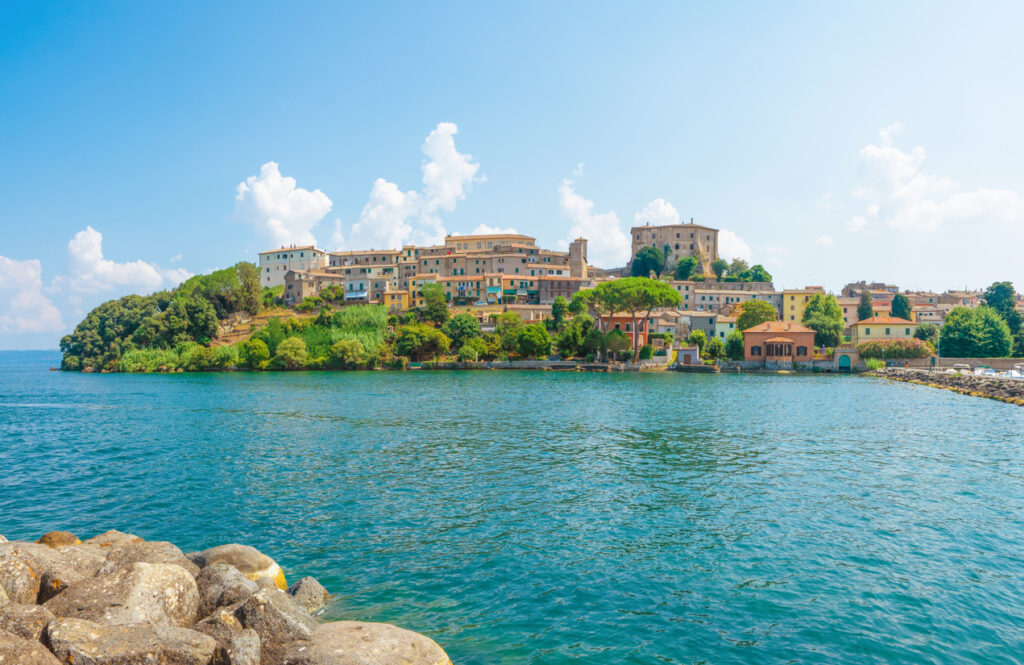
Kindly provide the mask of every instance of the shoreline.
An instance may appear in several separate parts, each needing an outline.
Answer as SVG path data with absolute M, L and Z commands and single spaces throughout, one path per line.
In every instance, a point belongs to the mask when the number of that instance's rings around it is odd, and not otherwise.
M 948 374 L 943 372 L 903 368 L 883 368 L 867 373 L 871 376 L 952 391 L 960 394 L 991 399 L 1024 407 L 1024 381 L 984 377 L 971 374 Z

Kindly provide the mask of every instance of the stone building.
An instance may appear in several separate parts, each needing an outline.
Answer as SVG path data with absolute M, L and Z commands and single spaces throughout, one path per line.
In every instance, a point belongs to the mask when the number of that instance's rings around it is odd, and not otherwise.
M 260 283 L 261 287 L 275 287 L 284 285 L 286 273 L 291 270 L 298 271 L 310 271 L 326 267 L 328 262 L 326 253 L 312 246 L 297 246 L 293 245 L 259 253 L 259 261 Z
M 693 224 L 692 219 L 690 224 L 682 224 L 659 226 L 640 226 L 631 228 L 632 251 L 628 269 L 639 250 L 644 247 L 654 247 L 663 252 L 667 252 L 666 265 L 674 265 L 681 257 L 692 256 L 700 257 L 703 274 L 712 274 L 711 263 L 718 258 L 718 229 Z

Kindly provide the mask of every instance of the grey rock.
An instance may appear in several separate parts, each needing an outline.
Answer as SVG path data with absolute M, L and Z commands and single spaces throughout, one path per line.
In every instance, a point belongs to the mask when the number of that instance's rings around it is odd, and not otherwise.
M 329 594 L 325 588 L 313 577 L 303 577 L 297 582 L 288 587 L 287 593 L 293 597 L 301 604 L 305 607 L 310 614 L 314 614 L 323 608 L 326 604 Z
M 7 539 L 1 533 L 0 535 L 0 543 L 8 542 L 7 541 Z
M 110 530 L 86 540 L 84 544 L 95 545 L 107 549 L 118 547 L 143 540 L 134 534 L 129 534 L 114 530 Z
M 41 644 L 37 641 L 29 640 L 0 629 L 0 665 L 60 665 L 60 661 Z
M 11 603 L 0 607 L 0 629 L 21 637 L 35 641 L 39 641 L 47 624 L 55 618 L 53 614 L 45 608 L 37 605 L 28 605 Z
M 254 629 L 260 638 L 261 650 L 264 665 L 277 665 L 282 662 L 282 656 L 288 644 L 298 640 L 308 640 L 313 637 L 317 623 L 299 603 L 283 592 L 261 589 L 250 597 L 236 609 L 235 615 L 242 623 L 244 627 Z
M 69 546 L 60 546 L 57 551 L 75 570 L 85 577 L 90 577 L 95 575 L 105 560 L 108 549 L 93 545 L 80 544 Z
M 10 602 L 10 600 L 7 594 L 2 585 L 0 585 L 0 607 Z
M 199 574 L 199 567 L 188 559 L 181 550 L 170 542 L 154 541 L 138 541 L 116 547 L 109 551 L 103 563 L 96 574 L 100 575 L 109 574 L 124 569 L 130 568 L 132 564 L 140 562 L 176 565 L 181 566 L 194 577 Z
M 45 574 L 66 584 L 80 580 L 92 575 L 97 568 L 95 557 L 81 552 L 73 551 L 64 551 L 70 548 L 52 548 L 46 545 L 22 542 L 10 542 L 0 544 L 0 583 L 13 601 L 28 604 L 39 602 L 40 583 Z
M 243 627 L 238 618 L 234 616 L 235 607 L 217 609 L 209 616 L 198 623 L 193 629 L 215 638 L 218 645 L 213 661 L 213 665 L 261 665 L 261 651 L 259 634 L 253 629 Z
M 81 543 L 80 539 L 72 533 L 65 531 L 52 531 L 45 534 L 35 542 L 41 544 L 54 548 L 67 545 L 73 545 Z
M 54 620 L 47 629 L 44 641 L 61 661 L 78 665 L 210 665 L 217 646 L 213 638 L 193 630 L 177 627 L 155 625 L 121 626 L 108 626 L 81 619 L 67 618 Z
M 262 577 L 271 578 L 282 591 L 287 588 L 284 573 L 278 564 L 268 556 L 249 546 L 236 544 L 226 544 L 202 551 L 188 554 L 188 558 L 202 568 L 211 565 L 220 563 L 234 566 L 248 578 L 254 581 Z
M 126 569 L 82 580 L 72 584 L 59 595 L 46 602 L 45 606 L 57 616 L 85 619 L 108 625 L 126 625 L 146 623 L 173 626 L 189 626 L 196 622 L 199 600 L 198 589 L 194 578 L 182 567 L 171 564 L 155 564 L 139 562 Z
M 388 624 L 344 621 L 320 624 L 312 640 L 293 643 L 286 649 L 282 665 L 451 665 L 451 661 L 442 648 L 426 636 Z
M 36 602 L 42 604 L 64 591 L 68 587 L 71 582 L 49 571 L 44 573 L 40 578 L 40 584 Z
M 18 549 L 8 547 L 17 543 L 7 543 L 0 546 L 0 584 L 9 600 L 16 603 L 31 604 L 35 603 L 39 592 L 39 577 L 33 569 L 32 560 L 23 552 Z
M 209 615 L 217 608 L 237 603 L 245 600 L 259 589 L 256 583 L 248 579 L 235 567 L 224 564 L 213 564 L 202 569 L 196 579 L 200 597 L 199 616 L 204 617 Z

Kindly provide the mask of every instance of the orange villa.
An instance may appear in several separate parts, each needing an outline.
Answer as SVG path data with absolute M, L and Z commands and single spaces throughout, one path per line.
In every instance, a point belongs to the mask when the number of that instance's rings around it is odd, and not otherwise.
M 758 360 L 800 362 L 813 360 L 815 331 L 798 323 L 781 321 L 772 321 L 763 323 L 743 331 L 746 360 Z

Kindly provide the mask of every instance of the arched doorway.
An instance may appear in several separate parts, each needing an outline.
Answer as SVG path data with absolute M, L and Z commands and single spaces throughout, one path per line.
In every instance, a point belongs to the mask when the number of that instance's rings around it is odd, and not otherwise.
M 838 365 L 839 371 L 845 371 L 847 372 L 851 370 L 851 360 L 849 355 L 844 354 L 839 356 L 838 361 Z

